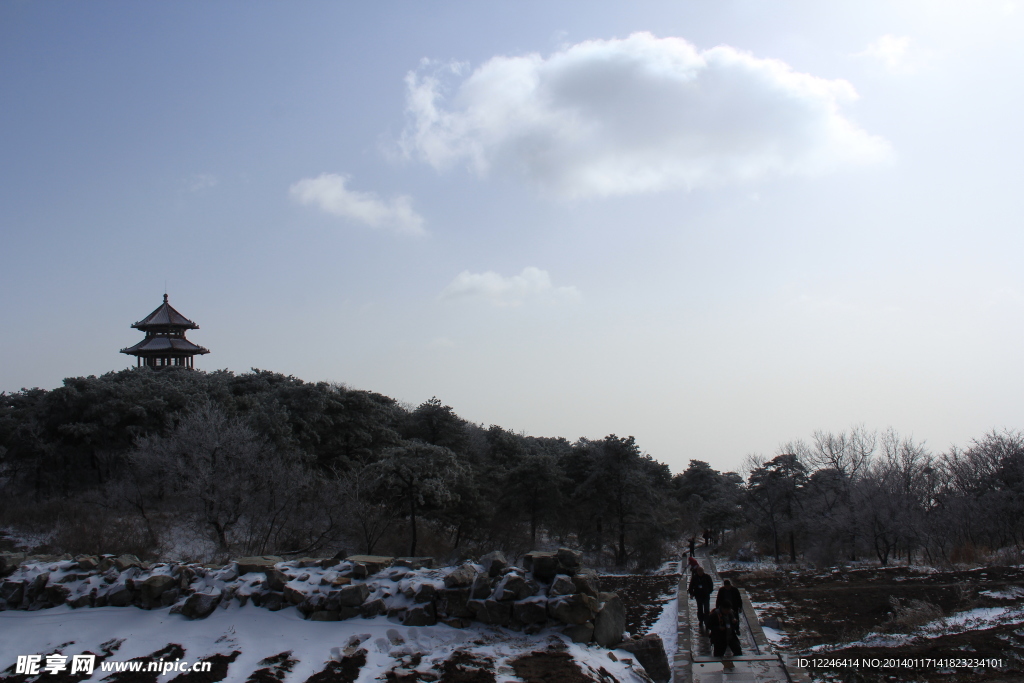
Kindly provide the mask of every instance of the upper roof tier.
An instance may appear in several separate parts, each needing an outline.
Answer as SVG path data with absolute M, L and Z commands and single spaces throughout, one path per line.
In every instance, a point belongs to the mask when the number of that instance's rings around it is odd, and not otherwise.
M 199 329 L 198 325 L 186 318 L 168 304 L 168 296 L 165 292 L 163 296 L 163 303 L 148 316 L 141 321 L 134 323 L 131 327 L 146 331 L 150 329 L 167 328 L 190 329 Z

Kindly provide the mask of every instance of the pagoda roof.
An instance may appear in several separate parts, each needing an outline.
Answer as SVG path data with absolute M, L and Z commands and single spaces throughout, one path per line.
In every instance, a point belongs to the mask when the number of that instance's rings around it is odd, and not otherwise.
M 163 303 L 143 320 L 135 323 L 130 327 L 145 330 L 152 328 L 166 328 L 199 329 L 198 325 L 183 316 L 168 303 L 168 296 L 165 292 L 163 296 Z
M 180 354 L 187 355 L 200 355 L 209 353 L 208 349 L 197 345 L 182 337 L 171 337 L 155 336 L 147 338 L 135 345 L 121 350 L 122 353 L 140 356 L 153 355 L 176 355 Z

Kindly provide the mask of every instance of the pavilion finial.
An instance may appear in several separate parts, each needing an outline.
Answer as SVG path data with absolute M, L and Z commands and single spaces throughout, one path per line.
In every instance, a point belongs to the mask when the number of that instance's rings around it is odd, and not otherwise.
M 168 303 L 168 294 L 165 292 L 163 296 L 163 301 L 165 304 Z

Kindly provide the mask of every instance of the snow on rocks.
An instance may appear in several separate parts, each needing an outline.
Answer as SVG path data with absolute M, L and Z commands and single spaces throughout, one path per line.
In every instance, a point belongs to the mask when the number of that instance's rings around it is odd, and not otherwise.
M 275 556 L 243 557 L 223 566 L 171 563 L 146 563 L 133 556 L 32 557 L 19 559 L 20 563 L 0 585 L 0 610 L 38 610 L 64 605 L 74 608 L 133 605 L 144 610 L 171 607 L 170 612 L 199 620 L 233 604 L 249 604 L 275 611 L 293 607 L 310 621 L 340 621 L 360 617 L 368 620 L 381 615 L 406 626 L 431 626 L 440 623 L 463 629 L 475 621 L 533 634 L 546 627 L 561 628 L 576 643 L 596 642 L 603 647 L 615 647 L 622 639 L 626 614 L 616 593 L 602 593 L 597 573 L 581 566 L 580 553 L 563 547 L 556 552 L 535 551 L 524 556 L 524 568 L 513 566 L 500 551 L 454 567 L 433 568 L 433 558 L 395 558 L 364 555 L 351 556 L 345 560 L 308 558 L 287 561 Z

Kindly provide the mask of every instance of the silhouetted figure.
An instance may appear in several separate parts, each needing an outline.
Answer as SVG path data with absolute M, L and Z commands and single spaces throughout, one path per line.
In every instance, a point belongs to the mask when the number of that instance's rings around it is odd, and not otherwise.
M 699 624 L 702 628 L 705 626 L 709 611 L 710 603 L 710 597 L 713 590 L 713 582 L 710 576 L 706 574 L 702 568 L 699 566 L 693 570 L 693 574 L 688 588 L 688 592 L 695 600 L 697 604 L 697 611 Z
M 739 622 L 738 617 L 739 613 L 742 609 L 742 598 L 740 594 L 739 589 L 732 585 L 730 579 L 724 579 L 722 587 L 719 588 L 716 599 L 716 608 L 720 608 L 727 603 L 731 605 L 734 610 L 737 617 L 735 624 L 735 631 L 738 636 L 739 630 Z
M 689 541 L 689 553 L 692 558 L 695 554 L 696 537 L 692 535 Z
M 711 642 L 713 647 L 713 656 L 722 657 L 727 646 L 731 649 L 734 656 L 740 656 L 742 652 L 738 637 L 738 618 L 730 602 L 726 601 L 709 613 L 706 618 Z
M 688 567 L 691 573 L 692 574 L 695 569 L 700 567 L 699 563 L 694 556 L 691 555 L 688 561 Z

